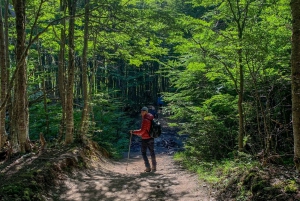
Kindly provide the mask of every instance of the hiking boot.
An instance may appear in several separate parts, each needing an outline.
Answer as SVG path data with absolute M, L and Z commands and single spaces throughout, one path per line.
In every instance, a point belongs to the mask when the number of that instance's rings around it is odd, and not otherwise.
M 156 166 L 153 166 L 152 168 L 152 172 L 156 172 Z
M 145 167 L 147 168 L 143 171 L 148 172 L 152 171 L 151 170 L 151 168 L 149 167 Z

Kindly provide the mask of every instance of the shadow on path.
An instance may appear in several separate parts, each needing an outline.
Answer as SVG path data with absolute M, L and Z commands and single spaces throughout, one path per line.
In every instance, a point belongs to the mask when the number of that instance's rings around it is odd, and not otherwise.
M 111 161 L 101 165 L 104 167 L 94 170 L 90 170 L 87 172 L 79 172 L 75 173 L 70 177 L 66 177 L 57 188 L 53 191 L 51 196 L 53 200 L 66 201 L 126 201 L 124 200 L 136 201 L 212 201 L 210 190 L 205 183 L 198 180 L 196 175 L 189 172 L 184 169 L 178 164 L 173 161 L 173 153 L 182 148 L 182 141 L 185 136 L 178 136 L 175 130 L 169 129 L 165 123 L 165 127 L 164 132 L 160 138 L 155 139 L 155 147 L 157 163 L 157 171 L 154 173 L 144 173 L 144 166 L 140 151 L 139 138 L 133 137 L 130 156 L 127 160 L 128 153 L 124 153 L 124 158 L 119 161 Z
M 124 159 L 120 161 L 111 163 L 101 169 L 87 172 L 79 172 L 68 178 L 60 185 L 56 192 L 57 195 L 53 194 L 53 200 L 58 200 L 65 201 L 69 200 L 76 201 L 97 201 L 101 200 L 106 201 L 121 201 L 125 200 L 140 201 L 144 200 L 151 201 L 197 201 L 195 200 L 207 201 L 211 200 L 209 194 L 209 189 L 203 187 L 203 184 L 199 183 L 196 176 L 185 171 L 178 165 L 174 163 L 171 156 L 162 154 L 157 155 L 159 167 L 157 172 L 153 173 L 146 173 L 142 172 L 144 168 L 142 163 L 142 159 L 137 152 L 131 154 L 130 161 Z

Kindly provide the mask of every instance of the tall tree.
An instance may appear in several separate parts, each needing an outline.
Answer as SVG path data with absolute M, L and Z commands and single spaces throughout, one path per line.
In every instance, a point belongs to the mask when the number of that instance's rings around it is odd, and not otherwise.
M 88 113 L 89 105 L 89 86 L 88 81 L 87 62 L 87 57 L 89 33 L 89 0 L 85 0 L 85 8 L 84 27 L 84 40 L 82 56 L 82 87 L 84 102 L 82 113 L 81 127 L 80 130 L 81 139 L 84 139 L 87 132 L 88 126 L 88 121 L 89 111 Z
M 9 0 L 6 0 L 5 7 L 5 20 L 4 25 L 5 23 L 5 41 L 6 61 L 7 72 L 6 75 L 6 83 L 10 82 L 9 81 L 9 68 L 10 64 L 9 49 L 9 35 L 8 37 L 9 29 L 8 21 L 9 13 Z M 4 102 L 5 106 L 3 106 L 3 109 L 5 112 L 6 115 L 6 108 L 9 112 L 11 115 L 12 111 L 12 107 L 7 107 L 6 106 L 6 102 L 5 104 Z M 8 85 L 6 90 L 7 92 L 6 97 L 11 97 L 10 95 L 11 91 L 8 89 Z M 12 122 L 13 121 L 10 121 L 10 125 Z
M 25 59 L 26 55 L 25 36 L 26 36 L 25 26 L 26 22 L 25 20 L 26 16 L 25 12 L 26 0 L 14 0 L 13 3 L 16 15 L 16 31 L 17 35 L 16 48 L 16 70 L 17 70 L 15 83 L 15 91 L 14 95 L 15 111 L 14 111 L 16 119 L 15 118 L 16 133 L 18 137 L 19 145 L 19 150 L 24 153 L 28 147 L 27 144 L 29 138 L 28 131 L 29 116 L 28 111 L 27 87 L 27 74 L 26 63 Z
M 204 54 L 216 60 L 222 66 L 223 66 L 228 78 L 233 85 L 238 96 L 238 102 L 237 104 L 239 121 L 238 142 L 238 147 L 239 151 L 243 151 L 244 145 L 245 128 L 244 109 L 244 93 L 245 67 L 244 36 L 245 30 L 249 27 L 251 27 L 250 23 L 251 23 L 250 19 L 259 13 L 257 10 L 257 6 L 252 6 L 255 2 L 251 0 L 247 0 L 242 2 L 233 0 L 215 1 L 208 0 L 200 2 L 196 0 L 193 3 L 198 6 L 204 6 L 208 9 L 206 14 L 203 16 L 209 17 L 215 32 L 215 37 L 214 41 L 216 41 L 214 49 L 210 48 L 208 44 L 212 42 L 210 38 L 205 45 L 198 37 L 196 32 L 195 36 L 196 40 L 200 45 L 201 50 L 202 49 Z M 204 34 L 202 32 L 198 35 Z
M 0 91 L 1 89 L 0 96 L 0 104 L 2 104 L 4 99 L 5 99 L 7 91 L 7 66 L 6 46 L 7 45 L 5 39 L 4 24 L 2 12 L 3 8 L 2 1 L 0 3 L 0 68 L 1 80 L 1 84 Z M 5 135 L 6 137 L 5 123 L 6 107 L 4 107 L 0 112 L 0 149 L 3 143 L 4 137 Z
M 300 0 L 291 0 L 290 6 L 291 4 L 292 20 L 293 33 L 292 36 L 292 51 L 291 58 L 292 78 L 292 115 L 293 123 L 294 145 L 294 161 L 297 171 L 300 171 Z
M 73 103 L 74 93 L 73 88 L 74 90 L 75 70 L 75 47 L 74 38 L 75 22 L 76 4 L 76 0 L 68 0 L 68 9 L 70 18 L 69 21 L 69 34 L 68 38 L 69 52 L 69 58 L 67 78 L 66 95 L 66 132 L 65 143 L 68 144 L 72 143 L 74 139 L 74 114 Z
M 244 76 L 243 51 L 243 34 L 246 27 L 247 22 L 249 13 L 249 7 L 252 1 L 248 0 L 242 4 L 238 1 L 228 0 L 221 4 L 219 8 L 221 13 L 230 12 L 230 20 L 234 23 L 230 26 L 234 27 L 237 40 L 233 39 L 236 37 L 231 38 L 234 40 L 235 46 L 236 55 L 235 57 L 236 61 L 233 61 L 234 65 L 234 70 L 231 69 L 232 64 L 228 65 L 226 61 L 220 61 L 224 67 L 234 83 L 236 91 L 238 95 L 238 106 L 239 124 L 238 147 L 239 151 L 243 151 L 243 139 L 245 134 L 244 119 L 243 103 L 244 91 Z M 218 22 L 220 22 L 224 19 L 220 18 L 219 17 Z M 226 5 L 224 11 L 222 8 L 225 3 Z M 222 36 L 226 30 L 221 34 Z M 236 71 L 236 77 L 234 74 Z M 223 13 L 221 16 L 222 17 Z
M 62 140 L 63 134 L 65 132 L 66 114 L 66 86 L 65 81 L 66 77 L 65 58 L 65 50 L 66 32 L 65 34 L 66 28 L 66 19 L 62 17 L 61 23 L 62 27 L 60 30 L 60 45 L 58 63 L 58 85 L 59 93 L 62 109 L 62 114 L 59 132 L 59 140 Z M 67 4 L 66 0 L 61 0 L 60 3 L 60 11 L 62 12 L 63 16 L 65 16 L 66 8 L 67 8 Z

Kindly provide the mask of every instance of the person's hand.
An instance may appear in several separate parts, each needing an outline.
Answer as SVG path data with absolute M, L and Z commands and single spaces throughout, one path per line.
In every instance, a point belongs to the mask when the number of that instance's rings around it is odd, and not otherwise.
M 130 130 L 129 133 L 132 134 L 133 134 L 133 130 Z

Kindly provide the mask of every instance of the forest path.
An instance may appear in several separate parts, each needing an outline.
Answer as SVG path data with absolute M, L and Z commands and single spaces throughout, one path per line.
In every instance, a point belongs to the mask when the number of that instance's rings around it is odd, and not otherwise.
M 53 200 L 68 201 L 126 201 L 124 200 L 138 201 L 213 201 L 212 193 L 209 187 L 203 182 L 197 179 L 197 175 L 191 173 L 184 169 L 177 163 L 173 159 L 173 154 L 182 144 L 182 137 L 178 136 L 175 130 L 169 129 L 164 119 L 160 119 L 163 125 L 163 135 L 155 140 L 155 147 L 157 163 L 157 171 L 154 173 L 144 173 L 144 167 L 143 160 L 139 151 L 139 137 L 133 137 L 129 161 L 127 158 L 128 153 L 124 153 L 124 159 L 116 161 L 105 162 L 102 167 L 96 170 L 90 170 L 87 172 L 75 172 L 72 177 L 65 178 L 62 183 L 52 194 Z

